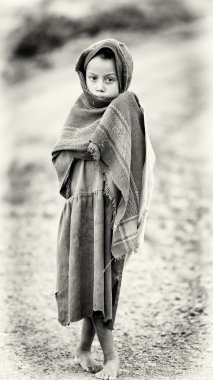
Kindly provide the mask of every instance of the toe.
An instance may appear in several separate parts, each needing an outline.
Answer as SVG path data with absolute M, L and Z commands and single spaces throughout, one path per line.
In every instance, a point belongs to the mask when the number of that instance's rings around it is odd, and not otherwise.
M 90 366 L 89 365 L 88 370 L 89 372 L 94 373 L 95 371 L 94 367 Z
M 97 363 L 98 364 L 94 364 L 89 367 L 90 371 L 90 372 L 95 373 L 96 373 L 102 370 L 103 367 Z
M 84 366 L 82 366 L 82 369 L 87 372 L 90 372 L 90 367 Z
M 79 364 L 79 359 L 76 355 L 73 360 L 75 365 L 79 365 L 80 363 Z
M 100 366 L 96 365 L 97 366 L 92 367 L 92 372 L 95 373 L 99 372 L 102 368 Z
M 115 373 L 110 375 L 109 378 L 109 380 L 113 380 L 118 379 L 116 378 L 120 376 L 120 371 L 118 371 L 117 376 Z
M 95 374 L 95 377 L 99 379 L 103 379 L 102 375 L 102 371 L 98 372 Z

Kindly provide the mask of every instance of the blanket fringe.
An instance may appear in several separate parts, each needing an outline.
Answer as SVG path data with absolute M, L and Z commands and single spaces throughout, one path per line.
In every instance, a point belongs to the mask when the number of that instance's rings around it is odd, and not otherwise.
M 113 257 L 104 269 L 103 272 L 103 274 L 112 262 L 112 261 L 116 259 Z
M 104 194 L 111 200 L 112 204 L 113 215 L 111 224 L 111 228 L 115 231 L 116 230 L 118 226 L 115 225 L 116 209 L 116 203 L 109 186 L 107 177 L 106 173 L 102 171 L 100 164 L 100 160 L 97 155 L 97 151 L 96 150 L 91 148 L 87 148 L 87 150 L 92 156 L 94 160 L 96 166 L 99 171 L 104 178 L 105 183 L 104 190 Z M 128 253 L 126 253 L 120 257 L 117 258 L 113 257 L 112 259 L 107 265 L 104 269 L 103 274 L 109 266 L 113 260 L 124 260 L 124 264 L 125 266 L 128 262 L 131 255 L 136 253 L 137 249 L 134 249 L 134 250 Z M 104 140 L 101 145 L 100 150 L 103 149 L 104 144 Z M 96 149 L 99 149 L 98 145 Z
M 104 174 L 102 173 L 104 176 L 105 183 L 104 194 L 111 200 L 112 204 L 113 217 L 112 218 L 111 227 L 113 230 L 116 214 L 116 204 L 114 199 L 111 193 L 110 189 L 108 185 L 107 177 L 105 173 Z
M 126 254 L 118 258 L 113 257 L 104 269 L 103 272 L 103 274 L 112 262 L 114 260 L 115 261 L 119 261 L 123 260 L 125 265 L 126 261 Z

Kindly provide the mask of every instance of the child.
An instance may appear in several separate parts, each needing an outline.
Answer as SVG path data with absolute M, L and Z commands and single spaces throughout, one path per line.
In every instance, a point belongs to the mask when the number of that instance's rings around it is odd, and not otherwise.
M 81 339 L 74 361 L 87 371 L 96 373 L 96 377 L 102 379 L 115 379 L 119 374 L 119 358 L 114 346 L 112 333 L 119 297 L 124 261 L 140 246 L 143 239 L 145 221 L 150 201 L 152 186 L 152 170 L 154 163 L 154 156 L 144 123 L 143 111 L 135 94 L 127 90 L 131 81 L 133 65 L 129 51 L 124 44 L 114 39 L 106 39 L 93 44 L 80 55 L 76 65 L 76 70 L 79 75 L 83 92 L 72 107 L 59 139 L 52 152 L 52 157 L 59 179 L 60 194 L 67 199 L 60 218 L 57 242 L 57 288 L 56 297 L 58 309 L 59 322 L 63 325 L 83 319 Z M 91 357 L 91 346 L 96 333 L 104 355 L 104 368 Z

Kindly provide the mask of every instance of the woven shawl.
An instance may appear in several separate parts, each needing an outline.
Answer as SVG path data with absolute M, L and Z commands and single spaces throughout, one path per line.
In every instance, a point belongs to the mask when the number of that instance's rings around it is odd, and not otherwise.
M 72 107 L 59 138 L 52 151 L 52 159 L 58 175 L 60 192 L 66 199 L 70 197 L 70 173 L 74 157 L 92 160 L 88 147 L 90 141 L 97 145 L 101 153 L 101 159 L 95 161 L 105 181 L 105 192 L 111 200 L 113 205 L 113 218 L 112 255 L 117 259 L 128 256 L 137 249 L 139 220 L 142 191 L 142 179 L 146 150 L 143 111 L 135 94 L 127 91 L 132 77 L 132 60 L 128 50 L 124 44 L 114 39 L 107 39 L 94 44 L 81 53 L 76 65 L 76 71 L 78 72 L 83 92 Z M 84 63 L 86 59 L 90 59 L 103 47 L 107 47 L 112 49 L 114 53 L 116 66 L 119 67 L 121 88 L 121 94 L 115 98 L 106 98 L 94 96 L 88 91 L 85 81 Z M 119 193 L 119 197 L 115 197 L 115 193 Z
M 64 176 L 63 168 L 68 171 L 66 179 L 68 179 L 71 166 L 67 168 L 67 160 L 72 161 L 73 157 L 79 157 L 78 154 L 86 157 L 89 141 L 94 142 L 99 148 L 101 152 L 101 159 L 96 162 L 105 180 L 105 193 L 112 199 L 114 215 L 112 245 L 112 255 L 117 259 L 130 254 L 137 248 L 137 238 L 138 220 L 142 180 L 142 176 L 145 154 L 144 124 L 143 113 L 138 103 L 136 96 L 131 92 L 124 92 L 114 99 L 104 111 L 101 108 L 92 110 L 82 94 L 74 106 L 74 112 L 71 112 L 66 122 L 61 135 L 52 152 L 53 160 L 56 164 L 56 170 L 58 169 L 59 182 Z M 60 164 L 57 169 L 57 155 L 63 151 L 65 152 L 64 165 Z M 68 198 L 69 196 L 69 185 L 67 181 L 65 185 L 66 190 L 62 190 L 61 194 Z M 114 199 L 114 185 L 120 192 L 119 200 Z M 77 114 L 82 116 L 79 125 Z M 85 112 L 77 112 L 78 106 L 80 110 Z

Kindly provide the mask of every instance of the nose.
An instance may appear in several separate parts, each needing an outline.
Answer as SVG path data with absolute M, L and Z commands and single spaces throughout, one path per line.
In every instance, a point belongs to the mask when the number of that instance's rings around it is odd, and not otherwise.
M 104 85 L 103 80 L 99 79 L 101 80 L 98 80 L 96 88 L 96 91 L 100 92 L 104 92 Z

